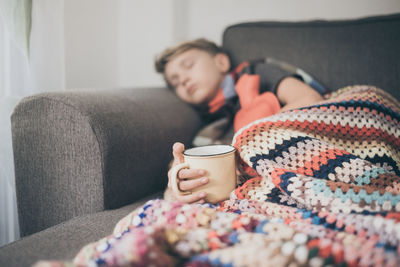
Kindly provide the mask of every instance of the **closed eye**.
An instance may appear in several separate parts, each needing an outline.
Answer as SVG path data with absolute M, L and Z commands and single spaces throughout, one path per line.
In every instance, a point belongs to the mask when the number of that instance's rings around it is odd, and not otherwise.
M 192 59 L 186 59 L 188 60 L 184 60 L 182 65 L 185 69 L 189 69 L 193 66 L 194 62 Z

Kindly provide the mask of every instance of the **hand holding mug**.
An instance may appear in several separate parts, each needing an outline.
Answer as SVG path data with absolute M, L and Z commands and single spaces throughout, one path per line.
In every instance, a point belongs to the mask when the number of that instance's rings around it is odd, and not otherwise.
M 178 172 L 178 188 L 185 193 L 182 193 L 172 190 L 171 176 L 171 172 L 174 167 L 184 162 L 184 155 L 183 157 L 184 145 L 178 142 L 173 145 L 173 154 L 174 160 L 171 168 L 168 174 L 169 179 L 168 186 L 169 192 L 173 198 L 181 202 L 190 203 L 203 203 L 206 192 L 197 189 L 203 185 L 207 184 L 209 182 L 209 178 L 206 175 L 206 171 L 201 169 L 183 169 Z M 194 189 L 195 193 L 192 192 Z
M 235 147 L 228 145 L 211 145 L 191 148 L 183 151 L 183 144 L 177 143 L 174 146 L 174 164 L 169 173 L 169 187 L 177 200 L 188 202 L 193 202 L 197 200 L 201 202 L 204 201 L 212 203 L 217 203 L 229 198 L 230 193 L 236 188 L 236 182 Z M 204 183 L 204 176 L 202 179 L 203 171 L 205 171 L 209 180 L 209 183 Z M 182 181 L 182 176 L 185 177 L 185 171 L 188 181 Z M 187 182 L 186 189 L 184 182 Z M 193 201 L 184 201 L 184 199 Z

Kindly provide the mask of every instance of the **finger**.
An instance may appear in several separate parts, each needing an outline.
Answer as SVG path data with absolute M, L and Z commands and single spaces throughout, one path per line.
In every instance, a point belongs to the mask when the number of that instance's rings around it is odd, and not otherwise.
M 206 193 L 204 192 L 195 192 L 197 193 L 189 194 L 185 195 L 177 194 L 174 195 L 177 200 L 181 202 L 188 203 L 193 203 L 201 201 L 206 195 Z
M 174 160 L 173 165 L 178 165 L 176 164 L 182 163 L 184 162 L 183 153 L 184 149 L 184 145 L 182 143 L 178 142 L 175 142 L 173 146 L 173 154 Z
M 205 201 L 203 197 L 202 199 L 201 199 L 197 201 L 193 202 L 194 203 L 202 204 L 206 202 Z
M 206 173 L 206 171 L 205 170 L 197 169 L 181 169 L 178 173 L 178 178 L 181 179 L 191 179 L 201 177 L 205 175 Z
M 198 178 L 179 182 L 179 189 L 182 191 L 190 191 L 209 182 L 209 179 L 206 177 L 201 177 L 203 178 Z

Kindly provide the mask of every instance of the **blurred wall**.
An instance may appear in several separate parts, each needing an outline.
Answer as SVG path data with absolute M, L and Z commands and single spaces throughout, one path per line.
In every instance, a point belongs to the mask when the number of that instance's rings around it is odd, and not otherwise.
M 68 0 L 64 2 L 65 62 L 66 88 L 99 87 L 104 88 L 158 86 L 163 85 L 163 80 L 154 70 L 153 65 L 154 57 L 166 47 L 180 41 L 200 37 L 205 37 L 220 44 L 223 29 L 232 23 L 260 20 L 280 20 L 289 21 L 323 19 L 345 19 L 396 13 L 400 13 L 400 0 L 250 0 L 244 1 L 238 0 L 114 0 Z

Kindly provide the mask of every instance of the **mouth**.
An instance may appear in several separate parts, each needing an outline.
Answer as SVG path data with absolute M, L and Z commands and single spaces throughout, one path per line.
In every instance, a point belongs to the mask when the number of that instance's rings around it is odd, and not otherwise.
M 196 86 L 195 85 L 191 85 L 187 87 L 187 92 L 190 96 L 191 95 L 195 92 L 196 88 Z

